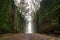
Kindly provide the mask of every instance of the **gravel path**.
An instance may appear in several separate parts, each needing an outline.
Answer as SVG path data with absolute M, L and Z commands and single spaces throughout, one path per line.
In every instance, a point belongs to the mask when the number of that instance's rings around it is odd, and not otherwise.
M 10 36 L 1 37 L 0 40 L 60 40 L 60 38 L 57 38 L 49 36 L 38 34 L 22 34 L 24 33 L 20 34 L 22 33 Z

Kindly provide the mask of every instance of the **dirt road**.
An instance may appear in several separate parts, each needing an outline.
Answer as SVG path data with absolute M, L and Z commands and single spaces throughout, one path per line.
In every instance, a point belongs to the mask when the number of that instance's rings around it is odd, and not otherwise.
M 1 37 L 0 40 L 60 40 L 60 38 L 53 37 L 45 35 L 39 34 L 27 34 L 21 33 L 19 34 L 8 36 Z

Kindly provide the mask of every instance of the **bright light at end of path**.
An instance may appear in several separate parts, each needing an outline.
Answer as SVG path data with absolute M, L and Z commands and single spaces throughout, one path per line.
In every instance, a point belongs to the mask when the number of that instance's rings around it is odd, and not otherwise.
M 33 33 L 32 28 L 31 24 L 32 26 L 31 22 L 29 22 L 26 30 L 26 33 Z

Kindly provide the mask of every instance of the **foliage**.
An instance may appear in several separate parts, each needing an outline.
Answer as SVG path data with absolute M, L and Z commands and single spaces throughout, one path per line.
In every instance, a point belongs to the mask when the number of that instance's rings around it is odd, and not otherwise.
M 4 32 L 9 32 L 11 28 L 10 29 L 9 19 L 9 15 L 10 9 L 11 9 L 9 0 L 0 0 L 0 31 L 2 32 L 6 31 Z
M 51 32 L 55 33 L 56 31 L 60 31 L 60 26 L 59 28 L 60 25 L 59 20 L 60 22 L 59 16 L 60 18 L 60 0 L 44 0 L 41 2 L 41 6 L 40 9 L 36 12 L 38 13 L 37 16 L 38 16 L 37 21 L 39 17 L 39 30 L 40 28 L 39 32 L 42 33 L 47 32 Z M 20 22 L 19 24 L 20 21 L 19 16 L 20 16 L 17 9 L 15 9 L 15 14 L 11 13 L 14 15 L 14 22 L 9 22 L 12 20 L 8 18 L 10 18 L 10 14 L 8 14 L 12 12 L 10 11 L 13 10 L 12 5 L 14 5 L 12 0 L 0 0 L 0 33 L 5 32 L 5 33 L 9 32 L 13 31 L 12 30 L 16 32 L 20 32 Z M 12 17 L 12 19 L 13 19 L 13 18 Z M 13 26 L 12 27 L 12 25 L 13 25 Z
M 40 32 L 43 32 L 44 33 L 45 32 L 49 33 L 50 32 L 54 33 L 55 31 L 57 31 L 59 27 L 60 28 L 59 26 L 59 21 L 60 21 L 58 17 L 60 15 L 59 13 L 60 13 L 60 0 L 43 0 L 43 2 L 41 3 L 41 8 L 40 8 L 39 23 L 40 23 Z M 60 29 L 59 29 L 60 32 Z M 58 10 L 58 11 L 57 11 Z M 59 20 L 59 21 L 58 21 Z M 53 31 L 53 32 L 52 31 Z

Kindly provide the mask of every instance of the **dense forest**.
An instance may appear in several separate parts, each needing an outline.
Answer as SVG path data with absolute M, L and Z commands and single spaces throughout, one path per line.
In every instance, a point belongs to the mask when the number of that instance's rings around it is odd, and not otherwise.
M 41 2 L 41 6 L 37 12 L 36 11 L 37 14 L 39 25 L 38 24 L 39 28 L 39 33 L 45 33 L 52 34 L 50 33 L 55 34 L 60 34 L 60 0 L 44 0 Z M 20 17 L 17 7 L 15 5 L 13 0 L 0 0 L 0 34 L 11 33 L 17 33 L 21 32 L 20 29 L 20 24 L 21 26 L 20 21 Z

